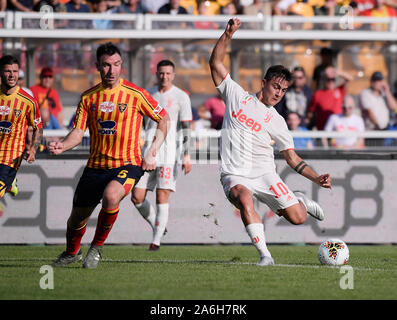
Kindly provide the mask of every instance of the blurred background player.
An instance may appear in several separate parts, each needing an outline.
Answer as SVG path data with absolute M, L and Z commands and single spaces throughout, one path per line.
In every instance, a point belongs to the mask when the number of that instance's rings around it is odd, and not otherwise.
M 355 107 L 355 102 L 353 96 L 349 95 L 345 95 L 343 102 L 343 110 L 342 114 L 334 114 L 329 117 L 324 129 L 326 131 L 330 131 L 345 132 L 347 133 L 345 137 L 331 139 L 331 145 L 338 148 L 359 149 L 364 147 L 364 139 L 361 137 L 349 137 L 348 134 L 350 132 L 365 132 L 365 127 L 364 122 L 362 117 L 354 113 Z M 328 147 L 329 143 L 327 138 L 322 138 L 322 142 L 324 147 Z
M 50 152 L 57 155 L 73 148 L 81 142 L 85 131 L 88 126 L 90 134 L 90 155 L 85 169 L 80 179 L 75 192 L 72 211 L 67 223 L 66 240 L 66 250 L 53 262 L 53 266 L 64 266 L 82 259 L 81 240 L 86 230 L 87 222 L 98 203 L 102 202 L 94 238 L 83 262 L 83 268 L 96 268 L 100 259 L 103 245 L 118 215 L 120 202 L 133 188 L 143 174 L 143 170 L 154 170 L 156 166 L 155 161 L 155 156 L 167 133 L 167 123 L 169 118 L 165 110 L 152 98 L 148 92 L 121 78 L 122 60 L 119 49 L 113 43 L 105 43 L 97 48 L 97 61 L 96 65 L 101 77 L 101 83 L 83 93 L 77 109 L 73 128 L 63 141 L 49 143 Z M 144 115 L 151 117 L 158 124 L 154 140 L 142 162 L 139 140 Z
M 320 221 L 324 219 L 324 212 L 317 203 L 309 199 L 302 193 L 292 192 L 277 174 L 274 161 L 274 152 L 270 142 L 274 140 L 289 166 L 297 172 L 318 185 L 325 188 L 331 188 L 331 178 L 329 174 L 319 175 L 296 154 L 292 136 L 283 117 L 272 107 L 279 102 L 285 93 L 292 79 L 291 71 L 280 65 L 272 66 L 267 71 L 261 85 L 261 92 L 256 96 L 248 93 L 242 87 L 232 80 L 224 63 L 225 55 L 233 35 L 241 25 L 240 19 L 235 18 L 229 20 L 224 32 L 218 40 L 213 50 L 209 61 L 213 82 L 225 101 L 226 108 L 221 137 L 221 181 L 226 196 L 233 205 L 240 210 L 241 217 L 250 238 L 260 255 L 260 266 L 274 265 L 274 261 L 266 245 L 264 227 L 261 219 L 254 206 L 254 198 L 268 205 L 271 210 L 291 223 L 297 225 L 305 222 L 308 213 Z
M 30 164 L 35 161 L 37 147 L 39 146 L 42 136 L 42 126 L 38 104 L 36 100 L 21 88 L 18 84 L 18 78 L 20 69 L 19 60 L 10 55 L 5 55 L 0 60 L 0 75 L 1 79 L 0 94 L 0 199 L 4 196 L 7 191 L 9 191 L 16 195 L 18 191 L 16 185 L 16 175 L 23 158 Z M 26 143 L 28 125 L 32 127 L 32 134 Z
M 157 166 L 156 171 L 146 172 L 136 186 L 132 195 L 132 200 L 135 206 L 140 213 L 149 223 L 153 229 L 153 238 L 149 249 L 155 251 L 159 249 L 162 236 L 164 235 L 169 215 L 169 195 L 176 190 L 177 166 L 179 161 L 181 143 L 183 154 L 182 167 L 186 175 L 190 172 L 192 167 L 189 152 L 190 124 L 192 120 L 192 112 L 190 99 L 186 92 L 173 85 L 175 77 L 175 67 L 174 63 L 168 60 L 161 60 L 157 66 L 157 84 L 152 95 L 155 100 L 166 110 L 170 118 L 170 125 L 166 139 L 159 151 L 156 160 Z M 156 187 L 156 211 L 146 198 L 147 190 L 153 191 Z M 154 132 L 156 123 L 148 118 L 145 128 L 148 137 L 152 136 Z M 183 141 L 180 141 L 179 131 L 182 131 Z M 145 141 L 144 151 L 148 148 L 147 142 L 150 138 Z

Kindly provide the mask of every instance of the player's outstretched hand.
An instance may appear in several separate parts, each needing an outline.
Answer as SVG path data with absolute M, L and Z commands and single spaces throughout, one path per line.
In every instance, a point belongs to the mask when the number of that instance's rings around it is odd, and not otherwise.
M 62 142 L 58 141 L 54 142 L 50 142 L 48 146 L 48 148 L 51 154 L 56 155 L 61 154 L 64 150 L 64 144 Z
M 186 175 L 191 171 L 192 167 L 191 160 L 189 155 L 184 155 L 183 164 L 182 163 L 182 168 L 184 171 L 185 175 Z
M 316 183 L 320 186 L 324 188 L 328 188 L 331 189 L 332 187 L 332 180 L 330 174 L 326 173 L 328 174 L 325 174 L 318 176 Z
M 32 147 L 30 147 L 26 149 L 23 155 L 23 158 L 29 163 L 33 163 L 35 161 L 36 157 L 36 149 Z
M 225 33 L 231 38 L 235 32 L 236 31 L 238 30 L 241 25 L 241 21 L 237 18 L 233 18 L 229 20 L 225 30 Z
M 151 150 L 149 150 L 143 160 L 142 165 L 142 169 L 145 171 L 152 171 L 156 169 L 156 152 Z

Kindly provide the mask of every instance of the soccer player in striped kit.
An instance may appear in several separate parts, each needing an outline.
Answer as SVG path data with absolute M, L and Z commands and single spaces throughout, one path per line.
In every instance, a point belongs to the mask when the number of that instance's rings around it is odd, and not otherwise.
M 70 133 L 60 142 L 52 142 L 49 146 L 50 152 L 56 155 L 71 149 L 80 143 L 88 126 L 90 134 L 90 155 L 85 169 L 80 179 L 75 192 L 72 211 L 67 223 L 66 240 L 66 250 L 53 262 L 53 266 L 64 266 L 82 259 L 81 240 L 86 230 L 86 225 L 93 211 L 102 199 L 102 206 L 98 219 L 95 235 L 90 247 L 83 261 L 83 268 L 96 268 L 100 259 L 103 245 L 117 217 L 121 200 L 129 194 L 146 170 L 152 170 L 156 168 L 155 157 L 167 133 L 169 117 L 165 110 L 155 101 L 147 91 L 121 78 L 122 59 L 119 49 L 113 43 L 107 43 L 98 47 L 96 65 L 101 77 L 101 82 L 83 93 L 75 115 L 74 126 Z M 144 159 L 141 159 L 141 151 L 139 143 L 143 116 L 147 116 L 158 123 L 156 134 Z
M 253 200 L 255 198 L 269 206 L 277 214 L 293 224 L 301 224 L 305 222 L 308 213 L 319 220 L 324 220 L 324 214 L 322 208 L 315 202 L 299 192 L 292 192 L 279 176 L 276 171 L 272 144 L 274 140 L 290 167 L 303 176 L 324 188 L 331 188 L 331 178 L 329 174 L 319 175 L 295 153 L 293 139 L 284 120 L 277 112 L 273 106 L 279 102 L 285 93 L 292 79 L 292 73 L 281 65 L 273 66 L 268 69 L 261 84 L 261 90 L 257 95 L 249 94 L 242 87 L 232 80 L 223 62 L 225 57 L 226 51 L 234 33 L 238 30 L 241 24 L 240 19 L 235 18 L 229 20 L 224 32 L 216 43 L 209 61 L 212 76 L 214 83 L 226 104 L 226 110 L 221 135 L 221 181 L 226 196 L 233 205 L 240 209 L 241 217 L 250 238 L 260 255 L 260 266 L 273 265 L 274 261 L 266 245 L 263 223 L 255 210 Z
M 17 85 L 19 74 L 19 63 L 18 59 L 10 55 L 5 55 L 0 60 L 0 75 L 1 79 L 0 96 L 0 199 L 8 192 L 16 180 L 14 180 L 23 158 L 29 163 L 35 162 L 36 151 L 40 143 L 42 136 L 42 124 L 38 105 L 37 101 L 20 87 Z M 33 133 L 28 144 L 26 142 L 28 126 L 33 127 Z

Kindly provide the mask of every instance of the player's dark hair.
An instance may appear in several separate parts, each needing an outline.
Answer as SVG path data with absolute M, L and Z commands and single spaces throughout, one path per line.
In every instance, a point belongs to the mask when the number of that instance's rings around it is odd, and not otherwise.
M 108 42 L 103 44 L 98 47 L 96 52 L 97 62 L 99 62 L 101 57 L 104 55 L 107 55 L 111 56 L 117 53 L 118 54 L 121 56 L 120 49 L 119 51 L 118 47 L 111 42 Z
M 264 77 L 265 80 L 269 81 L 275 78 L 278 79 L 286 80 L 287 82 L 291 82 L 293 76 L 289 69 L 286 68 L 282 65 L 276 65 L 269 67 Z
M 5 55 L 0 58 L 0 70 L 3 70 L 4 66 L 7 65 L 17 64 L 19 68 L 20 66 L 19 60 L 15 57 L 11 55 Z
M 157 65 L 157 69 L 158 71 L 160 67 L 167 66 L 172 66 L 173 70 L 175 70 L 175 65 L 172 61 L 168 60 L 161 60 Z

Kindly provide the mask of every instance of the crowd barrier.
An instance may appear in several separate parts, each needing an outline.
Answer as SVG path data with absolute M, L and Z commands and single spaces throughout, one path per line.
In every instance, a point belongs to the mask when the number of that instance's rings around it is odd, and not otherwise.
M 397 243 L 397 215 L 397 204 L 394 200 L 394 187 L 397 177 L 395 157 L 391 154 L 359 156 L 353 157 L 334 157 L 331 152 L 328 156 L 310 158 L 306 155 L 305 160 L 319 173 L 329 172 L 333 179 L 333 189 L 321 189 L 289 168 L 282 159 L 276 159 L 277 170 L 282 178 L 292 190 L 300 190 L 321 204 L 325 211 L 326 217 L 322 223 L 309 217 L 304 225 L 293 226 L 273 213 L 264 205 L 256 203 L 257 209 L 264 220 L 267 240 L 270 243 L 317 243 L 331 237 L 338 237 L 350 243 Z M 7 194 L 0 202 L 2 209 L 0 220 L 0 244 L 59 244 L 65 242 L 66 222 L 71 211 L 73 194 L 79 178 L 86 163 L 86 157 L 49 157 L 39 159 L 32 165 L 24 163 L 18 173 L 19 194 L 15 198 Z M 246 233 L 238 212 L 227 200 L 219 180 L 219 163 L 210 164 L 194 164 L 191 174 L 185 175 L 180 171 L 177 183 L 177 191 L 171 195 L 168 233 L 163 240 L 163 244 L 219 244 L 248 243 L 249 239 Z M 150 243 L 152 232 L 148 224 L 139 214 L 129 199 L 125 198 L 121 204 L 120 213 L 107 242 L 115 244 L 135 244 Z M 91 217 L 83 243 L 90 243 L 93 237 L 100 204 Z M 150 191 L 147 198 L 154 203 L 154 195 Z

